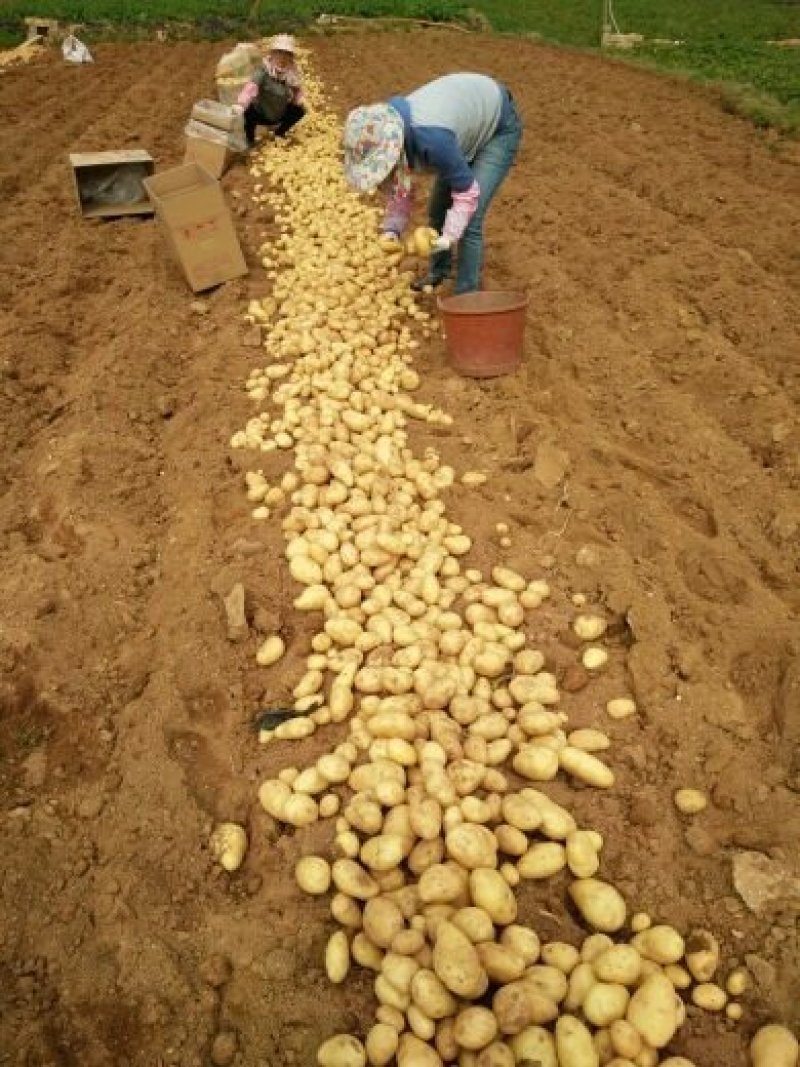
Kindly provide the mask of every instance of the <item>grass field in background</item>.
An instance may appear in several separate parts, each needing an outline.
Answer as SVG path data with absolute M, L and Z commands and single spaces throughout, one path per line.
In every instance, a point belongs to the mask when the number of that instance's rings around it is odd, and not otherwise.
M 647 44 L 630 53 L 613 54 L 721 85 L 723 97 L 731 108 L 749 115 L 757 123 L 800 132 L 800 48 L 777 48 L 768 41 L 800 37 L 800 0 L 628 0 L 614 0 L 614 12 L 621 32 L 643 34 L 649 43 L 654 37 L 682 43 L 676 46 Z M 127 32 L 175 21 L 196 24 L 198 34 L 219 36 L 266 32 L 274 28 L 298 28 L 321 13 L 402 17 L 444 20 L 463 18 L 471 8 L 485 14 L 496 31 L 514 33 L 534 33 L 547 40 L 577 47 L 598 48 L 601 28 L 602 0 L 0 0 L 0 42 L 17 43 L 21 38 L 22 19 L 30 14 L 89 24 L 110 23 Z

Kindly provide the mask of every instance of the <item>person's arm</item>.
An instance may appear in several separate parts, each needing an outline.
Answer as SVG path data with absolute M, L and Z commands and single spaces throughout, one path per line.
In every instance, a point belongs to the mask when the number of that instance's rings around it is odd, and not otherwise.
M 245 109 L 252 104 L 258 95 L 259 87 L 259 83 L 260 71 L 256 76 L 245 84 L 237 98 L 237 104 Z
M 457 242 L 462 236 L 478 207 L 480 188 L 453 132 L 441 127 L 416 127 L 415 131 L 421 163 L 427 169 L 433 170 L 451 189 L 452 203 L 447 212 L 442 230 L 443 237 L 451 244 Z

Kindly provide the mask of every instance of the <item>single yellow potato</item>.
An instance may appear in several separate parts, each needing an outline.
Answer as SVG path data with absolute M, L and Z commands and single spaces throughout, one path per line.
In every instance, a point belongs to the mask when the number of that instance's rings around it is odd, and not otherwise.
M 300 858 L 295 869 L 295 878 L 300 888 L 305 892 L 311 895 L 322 895 L 328 891 L 331 881 L 331 871 L 330 866 L 324 858 L 316 856 L 308 856 Z
M 661 974 L 657 973 L 647 978 L 635 991 L 629 1003 L 626 1018 L 639 1032 L 650 1047 L 657 1049 L 665 1047 L 673 1037 L 679 1025 L 679 1012 L 681 1002 L 668 978 Z
M 627 910 L 623 897 L 613 886 L 594 878 L 588 878 L 573 883 L 569 889 L 569 893 L 585 921 L 595 929 L 607 933 L 614 933 L 625 925 Z
M 750 1053 L 752 1060 L 752 1067 L 797 1067 L 799 1046 L 796 1038 L 787 1028 L 777 1024 L 767 1024 L 759 1029 L 753 1038 L 750 1047 Z
M 226 871 L 234 872 L 242 865 L 248 844 L 246 831 L 240 825 L 230 822 L 217 825 L 209 840 L 209 846 L 212 856 Z
M 321 1045 L 317 1053 L 317 1062 L 320 1067 L 366 1067 L 366 1053 L 364 1047 L 360 1041 L 352 1035 L 340 1034 L 330 1038 Z
M 695 815 L 705 810 L 708 805 L 708 800 L 706 794 L 699 790 L 691 788 L 681 788 L 676 791 L 674 795 L 674 802 L 676 807 L 682 814 L 689 815 Z

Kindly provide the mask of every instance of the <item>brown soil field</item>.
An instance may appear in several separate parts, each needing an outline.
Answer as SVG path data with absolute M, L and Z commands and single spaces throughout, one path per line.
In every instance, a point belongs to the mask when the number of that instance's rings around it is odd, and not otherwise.
M 295 610 L 279 521 L 253 524 L 242 483 L 252 459 L 228 446 L 253 409 L 242 385 L 257 357 L 243 314 L 248 300 L 269 292 L 256 250 L 274 229 L 251 199 L 252 177 L 238 165 L 223 180 L 252 273 L 205 296 L 198 311 L 152 220 L 81 221 L 72 198 L 67 152 L 143 146 L 165 167 L 182 159 L 182 131 L 192 100 L 211 94 L 220 44 L 98 45 L 94 67 L 66 68 L 57 54 L 0 74 L 0 644 L 0 1061 L 18 1067 L 198 1067 L 209 1064 L 216 1035 L 235 1034 L 236 1052 L 217 1041 L 214 1062 L 253 1067 L 312 1066 L 319 1041 L 340 1029 L 363 1033 L 372 1008 L 370 977 L 361 971 L 334 988 L 324 975 L 323 948 L 333 928 L 325 899 L 302 897 L 291 872 L 300 853 L 330 848 L 331 825 L 289 832 L 259 809 L 257 784 L 283 766 L 313 758 L 323 741 L 260 745 L 252 724 L 259 708 L 285 700 L 301 671 L 309 623 Z M 476 566 L 502 561 L 550 582 L 555 595 L 528 624 L 528 636 L 559 677 L 570 722 L 609 730 L 614 790 L 554 789 L 606 836 L 603 871 L 632 906 L 686 931 L 706 927 L 720 938 L 725 968 L 747 961 L 754 978 L 740 1025 L 692 1008 L 673 1049 L 705 1067 L 745 1067 L 748 1037 L 768 1017 L 800 1026 L 799 913 L 800 805 L 800 153 L 721 111 L 703 92 L 615 62 L 508 39 L 436 32 L 323 38 L 311 44 L 315 68 L 341 113 L 457 68 L 489 71 L 512 86 L 527 125 L 521 157 L 488 217 L 487 284 L 531 292 L 523 371 L 482 383 L 454 376 L 437 335 L 421 348 L 422 396 L 454 416 L 450 430 L 414 429 L 415 450 L 433 443 L 449 462 L 489 472 L 485 486 L 448 491 L 448 507 L 474 538 Z M 582 594 L 610 618 L 610 667 L 596 678 L 576 667 L 572 595 Z M 545 937 L 572 941 L 582 933 L 557 879 L 520 890 L 521 915 Z M 733 884 L 734 864 L 744 853 L 760 853 L 786 880 L 786 892 L 751 909 Z M 220 818 L 243 822 L 252 842 L 243 868 L 228 876 L 209 857 L 208 833 Z M 275 687 L 253 661 L 258 638 L 279 628 L 290 646 Z M 238 581 L 245 586 L 250 635 L 229 641 L 222 599 Z M 677 814 L 671 796 L 683 784 L 707 790 L 711 805 L 693 820 Z M 602 712 L 607 698 L 633 693 L 641 713 L 616 723 Z M 510 525 L 511 548 L 500 548 L 494 524 Z

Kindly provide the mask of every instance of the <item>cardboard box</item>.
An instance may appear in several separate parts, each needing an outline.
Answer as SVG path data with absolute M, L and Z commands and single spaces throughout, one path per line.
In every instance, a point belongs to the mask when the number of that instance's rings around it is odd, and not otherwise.
M 242 124 L 241 116 L 234 113 L 231 107 L 214 100 L 199 100 L 192 106 L 191 119 L 208 125 L 223 131 L 232 131 L 238 129 Z
M 129 215 L 152 215 L 154 210 L 144 187 L 144 180 L 155 172 L 155 164 L 149 153 L 141 149 L 87 153 L 71 153 L 69 158 L 76 196 L 81 213 L 85 218 L 114 217 Z
M 144 183 L 168 242 L 193 291 L 198 292 L 243 275 L 248 271 L 226 202 L 218 182 L 198 163 L 191 162 L 146 179 Z
M 226 144 L 197 137 L 187 135 L 184 162 L 196 162 L 206 169 L 215 179 L 221 178 L 229 168 L 234 158 L 234 154 Z

